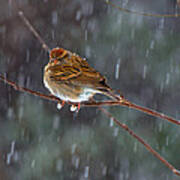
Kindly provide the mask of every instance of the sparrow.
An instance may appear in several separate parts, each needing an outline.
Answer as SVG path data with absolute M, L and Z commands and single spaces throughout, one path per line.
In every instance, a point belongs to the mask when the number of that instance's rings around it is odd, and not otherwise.
M 108 86 L 106 82 L 106 78 L 88 64 L 86 60 L 78 55 L 67 50 L 62 48 L 57 47 L 51 50 L 49 56 L 49 63 L 45 66 L 44 71 L 44 77 L 43 79 L 45 87 L 49 90 L 51 94 L 61 99 L 64 105 L 65 102 L 78 103 L 78 110 L 80 107 L 80 103 L 85 101 L 89 101 L 95 94 L 102 94 L 111 98 L 116 101 L 122 101 L 122 96 L 114 94 L 114 91 Z

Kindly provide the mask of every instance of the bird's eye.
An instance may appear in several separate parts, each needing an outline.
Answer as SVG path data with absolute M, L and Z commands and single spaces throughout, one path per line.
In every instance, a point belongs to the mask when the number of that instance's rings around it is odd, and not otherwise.
M 57 59 L 59 56 L 61 59 L 62 54 L 63 56 L 64 50 L 60 48 L 56 51 L 56 55 Z

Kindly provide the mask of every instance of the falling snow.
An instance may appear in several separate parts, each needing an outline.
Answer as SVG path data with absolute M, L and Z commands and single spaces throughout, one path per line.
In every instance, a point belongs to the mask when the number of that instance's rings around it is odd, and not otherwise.
M 47 0 L 31 2 L 27 0 L 15 3 L 11 0 L 0 2 L 1 13 L 0 22 L 0 74 L 16 82 L 19 86 L 49 95 L 43 84 L 43 77 L 44 67 L 48 62 L 49 54 L 43 49 L 41 44 L 18 16 L 17 9 L 20 8 L 36 30 L 51 49 L 57 46 L 67 49 L 80 55 L 95 69 L 107 79 L 107 83 L 116 93 L 120 90 L 126 99 L 135 103 L 155 110 L 162 113 L 162 117 L 167 114 L 180 120 L 179 105 L 180 100 L 179 85 L 180 74 L 179 23 L 180 5 L 174 1 L 155 2 L 147 1 L 131 1 L 127 0 L 117 1 L 104 0 L 100 1 L 91 0 L 65 1 L 51 1 Z M 75 179 L 80 180 L 97 179 L 128 180 L 145 179 L 149 180 L 156 179 L 160 180 L 169 179 L 177 180 L 178 178 L 165 166 L 150 153 L 136 140 L 114 122 L 114 118 L 110 118 L 105 115 L 96 107 L 81 107 L 79 111 L 77 106 L 70 106 L 67 102 L 63 108 L 61 104 L 15 90 L 0 81 L 0 152 L 2 161 L 0 165 L 1 179 Z M 125 124 L 146 141 L 168 161 L 174 164 L 180 164 L 180 160 L 177 155 L 180 148 L 179 141 L 180 127 L 159 118 L 153 117 L 123 106 L 114 106 L 112 107 L 103 107 L 109 112 L 120 122 Z M 114 3 L 122 8 L 141 13 L 166 14 L 176 14 L 178 18 L 154 17 L 149 17 L 121 11 L 107 3 Z M 97 96 L 93 98 L 98 101 L 104 100 L 105 96 Z M 96 87 L 96 82 L 92 82 L 91 86 Z M 84 84 L 91 80 L 84 79 Z

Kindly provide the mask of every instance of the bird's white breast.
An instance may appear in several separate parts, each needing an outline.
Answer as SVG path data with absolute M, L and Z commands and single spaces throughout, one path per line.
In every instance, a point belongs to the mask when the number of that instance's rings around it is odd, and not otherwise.
M 96 93 L 98 93 L 98 91 L 91 88 L 84 88 L 83 90 L 77 98 L 73 98 L 64 94 L 60 93 L 60 91 L 58 91 L 54 88 L 52 88 L 52 85 L 49 85 L 48 81 L 45 77 L 44 80 L 44 84 L 47 89 L 51 92 L 51 94 L 59 98 L 64 101 L 74 102 L 74 103 L 78 102 L 76 103 L 80 102 L 87 101 Z

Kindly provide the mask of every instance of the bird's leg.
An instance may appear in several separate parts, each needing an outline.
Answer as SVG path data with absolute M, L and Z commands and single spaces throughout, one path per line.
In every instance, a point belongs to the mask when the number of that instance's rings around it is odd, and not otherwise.
M 57 109 L 59 109 L 59 110 L 65 105 L 65 101 L 62 101 L 57 104 Z
M 62 104 L 62 108 L 65 104 L 65 101 L 62 101 L 61 106 Z
M 71 105 L 70 109 L 73 113 L 74 112 L 78 113 L 80 109 L 80 101 L 77 105 L 73 104 L 74 105 Z
M 77 109 L 78 107 L 77 111 L 79 112 L 80 108 L 80 103 L 78 103 Z

